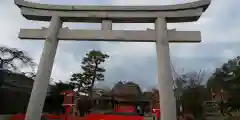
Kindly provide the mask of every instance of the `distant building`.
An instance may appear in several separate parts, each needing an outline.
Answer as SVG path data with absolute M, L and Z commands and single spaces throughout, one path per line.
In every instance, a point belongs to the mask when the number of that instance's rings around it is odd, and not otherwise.
M 3 85 L 2 84 L 1 89 L 11 90 L 15 91 L 19 91 L 24 92 L 31 93 L 32 85 L 33 85 L 33 81 L 32 79 L 27 77 L 24 75 L 16 73 L 7 73 L 6 77 L 4 78 Z
M 228 96 L 227 92 L 222 89 L 220 89 L 213 91 L 211 88 L 212 100 L 214 101 L 227 100 L 228 98 Z
M 5 114 L 20 113 L 24 113 L 26 110 L 30 96 L 32 88 L 34 81 L 33 79 L 29 78 L 22 74 L 5 71 L 5 76 L 1 86 L 0 87 L 0 104 L 1 108 L 0 110 L 0 114 Z
M 158 108 L 160 107 L 159 102 L 159 95 L 158 91 L 141 92 L 141 91 L 140 87 L 136 84 L 132 83 L 118 83 L 109 91 L 104 91 L 100 92 L 103 94 L 94 94 L 93 97 L 94 103 L 97 108 L 97 106 L 103 109 L 107 108 L 105 107 L 111 108 L 115 108 L 115 107 L 128 104 L 129 105 L 134 105 L 132 106 L 140 105 L 145 112 L 151 112 L 151 109 L 154 108 Z

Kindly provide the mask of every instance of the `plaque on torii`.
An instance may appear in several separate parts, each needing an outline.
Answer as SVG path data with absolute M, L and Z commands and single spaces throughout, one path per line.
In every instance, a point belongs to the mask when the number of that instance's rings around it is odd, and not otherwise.
M 46 39 L 44 45 L 43 51 L 36 77 L 34 83 L 26 115 L 26 120 L 39 120 L 41 114 L 44 101 L 46 94 L 46 90 L 48 86 L 56 51 L 58 44 L 58 40 L 67 40 L 90 41 L 110 41 L 133 42 L 156 42 L 157 64 L 157 70 L 159 87 L 161 115 L 161 120 L 176 120 L 176 103 L 172 87 L 172 76 L 170 60 L 169 46 L 169 42 L 201 42 L 201 36 L 200 31 L 183 31 L 167 30 L 167 23 L 192 22 L 197 21 L 210 4 L 211 0 L 200 0 L 195 2 L 175 5 L 151 6 L 94 6 L 62 5 L 56 5 L 42 4 L 20 0 L 14 0 L 16 5 L 20 8 L 22 14 L 27 20 L 44 21 L 50 21 L 50 25 L 49 28 L 35 29 L 21 29 L 18 37 L 22 39 L 39 40 Z M 127 30 L 112 30 L 112 23 L 155 23 L 155 29 L 125 31 Z M 98 23 L 102 23 L 102 30 L 73 30 L 66 28 L 62 28 L 62 22 L 79 22 Z

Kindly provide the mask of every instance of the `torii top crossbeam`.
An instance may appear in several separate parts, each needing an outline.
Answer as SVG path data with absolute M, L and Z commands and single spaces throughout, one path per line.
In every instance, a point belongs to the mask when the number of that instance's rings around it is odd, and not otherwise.
M 156 18 L 160 17 L 164 18 L 168 22 L 189 22 L 196 21 L 207 8 L 210 4 L 210 0 L 203 0 L 195 2 L 176 5 L 152 6 L 86 6 L 82 6 L 60 5 L 56 5 L 42 4 L 30 2 L 22 0 L 15 0 L 15 4 L 18 5 L 21 10 L 22 15 L 27 19 L 31 20 L 46 21 L 50 21 L 53 16 L 58 16 L 62 22 L 89 22 L 102 23 L 102 27 L 108 26 L 104 28 L 111 29 L 112 22 L 119 23 L 155 23 Z M 156 30 L 136 31 L 114 30 L 71 30 L 64 28 L 60 28 L 58 36 L 58 40 L 77 40 L 100 41 L 114 41 L 137 42 L 156 42 Z M 201 42 L 201 35 L 200 31 L 180 31 L 168 30 L 168 36 L 169 42 Z M 19 34 L 19 38 L 24 39 L 31 39 L 38 40 L 45 39 L 47 31 L 47 29 L 21 29 Z
M 59 16 L 63 22 L 91 22 L 100 23 L 104 20 L 108 19 L 116 23 L 150 23 L 154 22 L 157 17 L 161 17 L 165 18 L 167 23 L 186 22 L 190 22 L 198 20 L 202 13 L 207 9 L 210 4 L 210 0 L 202 0 L 194 2 L 182 4 L 173 5 L 151 6 L 89 6 L 83 5 L 85 6 L 73 5 L 54 5 L 35 3 L 22 0 L 14 0 L 16 5 L 21 8 L 21 12 L 25 18 L 31 20 L 46 21 L 50 21 L 52 16 L 55 15 Z

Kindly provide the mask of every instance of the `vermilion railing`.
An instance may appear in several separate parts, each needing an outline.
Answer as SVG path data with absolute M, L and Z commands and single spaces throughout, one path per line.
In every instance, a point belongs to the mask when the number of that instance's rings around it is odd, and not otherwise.
M 83 117 L 75 116 L 67 115 L 69 116 L 63 115 L 65 114 L 59 115 L 45 114 L 44 114 L 40 117 L 43 118 L 45 120 L 83 120 Z M 11 120 L 24 120 L 25 116 L 26 115 L 21 114 L 17 114 L 12 116 L 8 119 Z
M 9 120 L 24 120 L 25 116 L 26 115 L 19 114 L 14 115 L 10 116 Z

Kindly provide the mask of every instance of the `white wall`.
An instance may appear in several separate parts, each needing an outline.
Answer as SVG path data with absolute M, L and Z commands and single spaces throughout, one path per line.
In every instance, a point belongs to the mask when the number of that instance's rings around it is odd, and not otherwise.
M 0 115 L 0 120 L 8 120 L 8 118 L 12 115 Z

